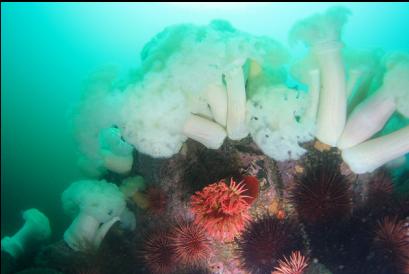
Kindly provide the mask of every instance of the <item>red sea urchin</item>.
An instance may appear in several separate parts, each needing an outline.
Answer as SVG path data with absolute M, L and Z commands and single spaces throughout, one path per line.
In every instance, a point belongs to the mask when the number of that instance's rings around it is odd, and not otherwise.
M 211 250 L 210 245 L 210 240 L 206 236 L 204 228 L 196 224 L 184 222 L 185 223 L 179 223 L 174 226 L 172 233 L 172 245 L 175 251 L 177 259 L 182 264 L 193 267 L 198 267 L 206 260 L 209 255 Z
M 281 220 L 270 216 L 261 219 L 255 222 L 250 223 L 243 232 L 238 244 L 238 254 L 244 269 L 253 274 L 260 274 L 271 273 L 279 263 L 279 259 L 285 256 L 289 256 L 292 250 L 299 250 L 302 246 L 302 239 L 299 233 L 295 230 L 295 226 L 287 220 Z
M 315 161 L 311 161 L 311 164 L 306 166 L 303 174 L 296 178 L 295 184 L 290 191 L 289 198 L 290 202 L 294 207 L 301 221 L 308 224 L 315 224 L 345 217 L 351 213 L 352 206 L 350 185 L 346 177 L 341 174 L 336 161 L 327 157 L 323 157 Z
M 155 274 L 159 274 L 172 273 L 175 269 L 175 264 L 176 260 L 175 251 L 172 245 L 171 240 L 171 236 L 169 232 L 160 231 L 146 238 L 143 249 L 143 256 L 145 263 L 147 267 L 151 272 Z
M 278 260 L 279 266 L 274 269 L 276 270 L 271 273 L 274 274 L 303 274 L 308 265 L 308 259 L 304 256 L 298 251 L 294 251 L 288 260 L 285 256 L 283 260 Z
M 409 274 L 409 221 L 400 220 L 396 217 L 387 217 L 378 223 L 374 242 L 376 249 L 376 253 L 384 260 L 383 267 L 391 266 L 389 272 L 394 272 L 398 270 L 400 273 Z
M 195 215 L 195 223 L 204 227 L 210 236 L 221 241 L 231 241 L 241 231 L 242 231 L 246 223 L 250 220 L 250 216 L 248 212 L 249 205 L 246 199 L 249 198 L 242 193 L 246 191 L 242 182 L 238 184 L 232 178 L 229 187 L 223 180 L 205 187 L 202 191 L 199 191 L 192 195 L 190 204 L 192 210 Z

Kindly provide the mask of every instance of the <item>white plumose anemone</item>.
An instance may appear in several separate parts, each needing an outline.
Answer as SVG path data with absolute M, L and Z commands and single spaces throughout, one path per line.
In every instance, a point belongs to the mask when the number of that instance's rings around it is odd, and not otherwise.
M 51 230 L 48 218 L 44 214 L 38 210 L 34 208 L 26 210 L 23 214 L 23 218 L 25 222 L 23 226 L 11 237 L 5 236 L 1 241 L 1 249 L 6 252 L 10 254 L 12 257 L 17 258 L 24 254 L 28 250 L 39 247 L 37 246 L 51 237 Z
M 90 180 L 84 180 L 72 183 L 62 194 L 62 202 L 64 211 L 73 217 L 73 221 L 64 234 L 64 240 L 73 250 L 81 251 L 98 248 L 101 242 L 113 224 L 118 221 L 126 205 L 124 195 L 115 184 L 109 183 L 104 180 L 100 181 Z

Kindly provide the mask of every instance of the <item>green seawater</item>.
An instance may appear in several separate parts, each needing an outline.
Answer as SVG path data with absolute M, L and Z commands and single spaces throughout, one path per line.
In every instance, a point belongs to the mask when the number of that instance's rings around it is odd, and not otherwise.
M 268 35 L 288 46 L 287 34 L 290 28 L 296 21 L 316 12 L 320 12 L 331 6 L 340 4 L 349 8 L 353 12 L 344 30 L 344 43 L 355 48 L 381 48 L 387 51 L 394 50 L 409 51 L 409 3 L 336 3 L 204 4 L 95 3 L 1 3 L 1 236 L 13 234 L 21 225 L 21 211 L 34 207 L 45 213 L 51 221 L 54 240 L 60 239 L 70 220 L 62 211 L 60 194 L 72 182 L 81 177 L 77 165 L 76 147 L 69 129 L 68 116 L 70 106 L 79 99 L 84 79 L 93 71 L 103 66 L 113 64 L 125 72 L 140 63 L 139 55 L 144 45 L 149 39 L 169 25 L 184 23 L 208 24 L 212 19 L 225 19 L 238 29 L 257 35 Z

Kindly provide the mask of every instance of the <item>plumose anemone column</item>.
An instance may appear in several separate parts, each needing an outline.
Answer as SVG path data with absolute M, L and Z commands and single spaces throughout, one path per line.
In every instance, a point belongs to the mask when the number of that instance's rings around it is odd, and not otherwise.
M 317 45 L 314 51 L 317 57 L 319 63 L 321 74 L 321 80 L 322 88 L 320 96 L 320 102 L 318 111 L 316 137 L 323 142 L 331 146 L 335 146 L 339 137 L 342 133 L 345 124 L 346 114 L 346 88 L 345 73 L 341 57 L 341 44 L 337 42 L 329 42 L 326 44 Z
M 227 133 L 229 138 L 233 140 L 240 140 L 248 135 L 248 130 L 246 124 L 246 99 L 245 82 L 243 70 L 241 65 L 238 61 L 238 64 L 234 64 L 232 68 L 231 68 L 224 74 L 227 88 Z
M 396 53 L 389 56 L 386 62 L 387 71 L 383 79 L 383 83 L 377 92 L 359 105 L 354 110 L 348 120 L 343 133 L 338 143 L 339 149 L 346 149 L 367 140 L 383 128 L 386 123 L 395 111 L 397 111 L 404 116 L 409 117 L 409 54 L 404 54 Z
M 24 211 L 23 216 L 25 222 L 22 228 L 16 233 L 11 237 L 5 236 L 1 241 L 1 249 L 6 252 L 10 254 L 13 258 L 17 258 L 24 254 L 28 249 L 34 248 L 38 246 L 38 244 L 48 239 L 51 235 L 51 230 L 48 218 L 41 212 L 38 210 L 33 208 L 28 210 Z
M 342 151 L 342 159 L 348 164 L 352 171 L 359 174 L 373 171 L 387 162 L 400 157 L 409 152 L 409 126 L 406 127 L 387 135 L 370 140 Z
M 323 14 L 314 15 L 295 24 L 290 33 L 290 40 L 295 41 L 301 40 L 310 47 L 320 70 L 321 88 L 317 118 L 317 122 L 316 137 L 324 143 L 332 146 L 336 146 L 338 139 L 342 133 L 345 124 L 346 116 L 346 79 L 344 66 L 341 54 L 342 45 L 340 37 L 343 26 L 346 22 L 349 12 L 346 8 L 337 7 L 329 9 Z
M 223 127 L 226 127 L 227 113 L 227 93 L 226 89 L 221 81 L 219 82 L 221 83 L 217 83 L 209 84 L 209 85 L 205 93 L 208 104 L 209 105 L 215 121 Z
M 317 112 L 319 104 L 320 82 L 320 74 L 319 70 L 309 70 L 309 92 L 310 104 L 306 111 L 305 110 L 304 119 L 309 119 L 313 121 L 316 121 Z
M 357 107 L 348 120 L 343 133 L 338 143 L 338 148 L 345 149 L 358 144 L 368 139 L 377 132 L 381 130 L 395 110 L 396 105 L 393 99 L 380 95 L 374 95 L 371 99 L 364 102 Z
M 92 216 L 88 215 L 85 213 L 81 212 L 74 220 L 70 226 L 64 234 L 64 241 L 73 249 L 77 251 L 82 250 L 98 248 L 103 239 L 110 228 L 115 222 L 119 221 L 119 217 L 114 217 L 109 221 L 101 225 L 101 222 Z
M 222 145 L 224 140 L 226 136 L 226 132 L 222 126 L 205 118 L 201 117 L 197 115 L 191 114 L 185 123 L 183 129 L 183 133 L 188 137 L 199 142 L 208 148 L 213 149 L 218 149 Z

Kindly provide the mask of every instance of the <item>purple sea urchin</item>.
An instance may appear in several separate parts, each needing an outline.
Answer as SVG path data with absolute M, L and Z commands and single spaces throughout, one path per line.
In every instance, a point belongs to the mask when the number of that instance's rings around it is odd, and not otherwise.
M 351 212 L 352 204 L 350 187 L 346 177 L 340 173 L 337 163 L 328 157 L 323 157 L 315 161 L 311 161 L 313 164 L 306 165 L 305 170 L 296 180 L 295 184 L 290 191 L 289 200 L 294 207 L 301 221 L 308 224 L 314 224 L 324 222 L 334 218 L 342 218 L 348 216 Z
M 401 273 L 405 274 L 409 273 L 409 222 L 404 220 L 400 220 L 396 217 L 385 217 L 382 221 L 378 222 L 374 242 L 376 249 L 376 253 L 380 255 L 380 258 L 386 260 L 384 265 L 392 265 L 393 271 L 397 270 Z
M 251 273 L 258 274 L 271 273 L 278 264 L 278 260 L 284 256 L 289 256 L 292 250 L 299 249 L 302 247 L 302 241 L 293 224 L 286 220 L 282 220 L 268 216 L 249 224 L 244 231 L 239 241 L 238 248 L 238 254 L 245 269 Z

